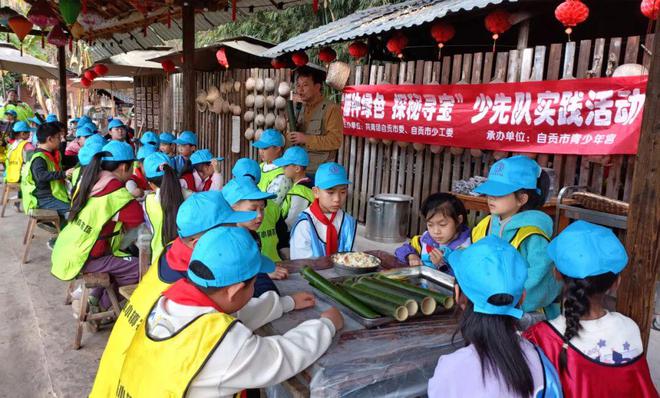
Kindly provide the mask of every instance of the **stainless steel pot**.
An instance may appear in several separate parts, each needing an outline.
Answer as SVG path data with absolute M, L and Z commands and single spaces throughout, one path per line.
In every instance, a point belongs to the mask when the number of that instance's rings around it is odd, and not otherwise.
M 409 227 L 411 208 L 413 198 L 407 195 L 393 194 L 379 194 L 369 199 L 366 220 L 366 231 L 365 236 L 367 239 L 385 243 L 393 243 L 402 242 L 407 239 L 407 231 Z

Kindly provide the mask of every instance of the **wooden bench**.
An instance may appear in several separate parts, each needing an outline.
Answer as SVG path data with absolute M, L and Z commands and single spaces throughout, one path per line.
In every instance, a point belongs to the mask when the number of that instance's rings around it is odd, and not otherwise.
M 18 194 L 20 191 L 20 183 L 10 183 L 6 182 L 4 184 L 2 198 L 2 209 L 0 213 L 0 217 L 4 217 L 7 205 L 11 200 L 12 204 L 19 203 L 20 205 L 20 199 L 18 198 L 10 200 L 9 197 L 12 192 L 16 192 Z
M 24 251 L 22 259 L 22 265 L 28 262 L 29 249 L 34 236 L 34 232 L 35 228 L 39 222 L 50 222 L 54 224 L 59 235 L 60 229 L 60 219 L 57 211 L 45 209 L 33 209 L 28 212 L 28 222 L 26 231 L 23 242 L 24 246 Z

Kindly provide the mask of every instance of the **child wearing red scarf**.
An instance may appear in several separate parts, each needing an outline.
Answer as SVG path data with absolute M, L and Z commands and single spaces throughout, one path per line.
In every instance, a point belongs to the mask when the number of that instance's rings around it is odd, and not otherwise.
M 345 205 L 347 194 L 347 186 L 352 183 L 348 180 L 346 171 L 342 165 L 332 162 L 320 165 L 315 176 L 315 185 L 313 191 L 315 199 L 311 206 L 302 212 L 291 230 L 290 244 L 291 248 L 291 259 L 299 259 L 328 256 L 338 252 L 352 251 L 356 232 L 356 220 L 341 209 Z

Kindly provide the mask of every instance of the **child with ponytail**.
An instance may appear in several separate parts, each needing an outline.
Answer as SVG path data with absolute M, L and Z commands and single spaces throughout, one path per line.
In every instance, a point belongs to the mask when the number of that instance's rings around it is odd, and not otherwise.
M 560 283 L 553 278 L 551 261 L 547 254 L 547 247 L 553 232 L 553 223 L 551 217 L 539 210 L 546 201 L 550 185 L 550 178 L 535 161 L 525 156 L 515 156 L 497 161 L 491 166 L 487 181 L 475 189 L 476 193 L 486 195 L 491 214 L 479 222 L 472 230 L 472 243 L 492 234 L 509 242 L 520 252 L 528 265 L 528 277 L 525 282 L 526 298 L 522 308 L 526 314 L 521 323 L 523 329 L 543 318 L 552 319 L 559 315 L 559 306 L 557 301 L 561 288 Z
M 155 152 L 145 158 L 143 164 L 145 176 L 152 192 L 147 195 L 143 204 L 147 222 L 152 232 L 151 251 L 152 262 L 159 257 L 164 247 L 177 237 L 176 217 L 179 207 L 184 200 L 184 196 L 175 170 L 174 159 L 161 152 Z
M 654 387 L 645 356 L 639 329 L 633 320 L 619 313 L 605 310 L 604 299 L 607 292 L 617 287 L 621 272 L 629 261 L 625 249 L 610 229 L 582 221 L 577 221 L 569 226 L 550 243 L 548 252 L 555 265 L 558 275 L 564 281 L 563 298 L 563 314 L 555 319 L 536 324 L 522 335 L 541 347 L 559 371 L 565 397 L 657 397 L 658 393 Z

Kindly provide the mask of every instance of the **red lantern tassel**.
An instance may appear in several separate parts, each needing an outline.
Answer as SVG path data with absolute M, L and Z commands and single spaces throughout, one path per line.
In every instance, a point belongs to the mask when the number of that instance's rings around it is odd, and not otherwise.
M 318 0 L 313 0 L 313 10 L 314 14 L 316 14 L 318 13 L 319 5 Z
M 236 0 L 232 0 L 232 21 L 236 21 L 236 5 L 237 1 Z

